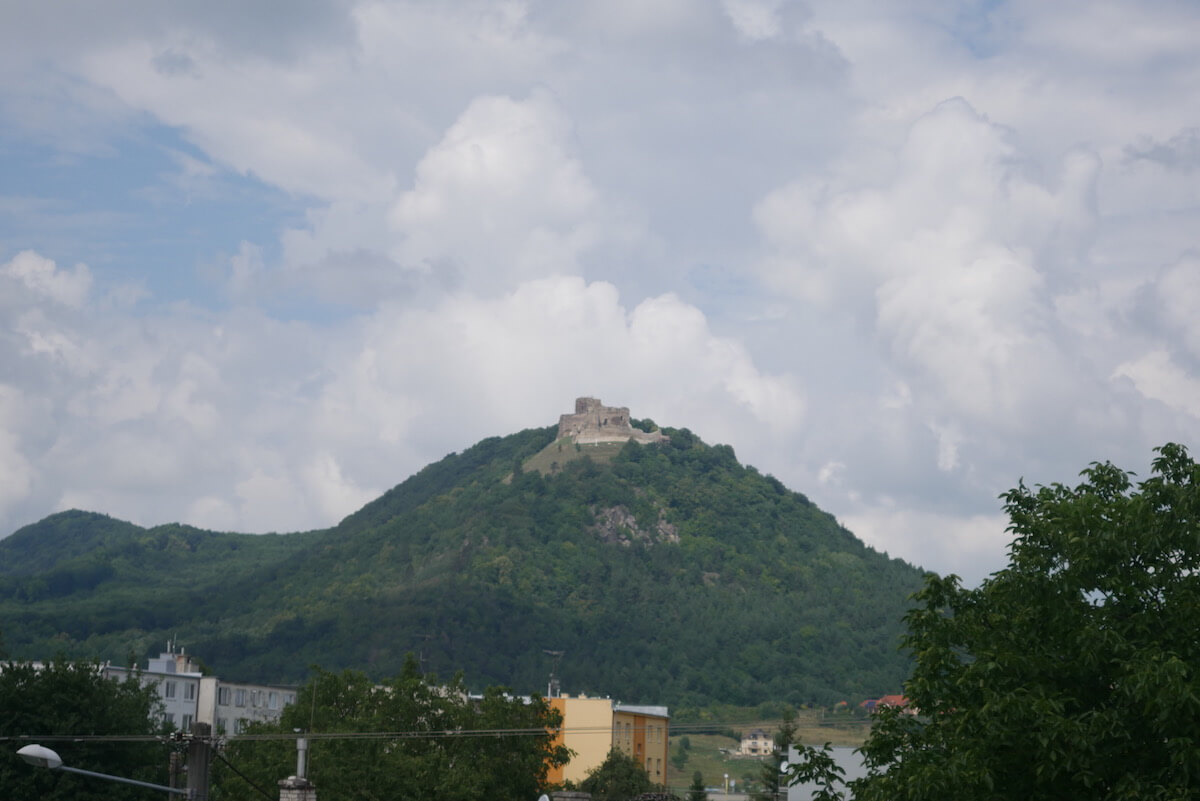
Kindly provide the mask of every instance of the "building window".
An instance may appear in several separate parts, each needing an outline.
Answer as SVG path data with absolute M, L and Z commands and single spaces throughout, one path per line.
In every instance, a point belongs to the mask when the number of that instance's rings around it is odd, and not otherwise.
M 232 693 L 230 688 L 226 687 L 222 687 L 218 689 L 218 705 L 230 706 Z
M 234 734 L 240 734 L 244 732 L 246 727 L 247 720 L 244 718 L 239 718 L 235 720 Z
M 235 692 L 235 705 L 239 707 L 246 707 L 246 697 L 247 691 L 244 689 L 237 689 Z
M 164 685 L 164 698 L 176 698 L 176 681 L 166 681 Z
M 183 714 L 181 728 L 185 731 L 190 731 L 193 720 L 193 715 L 189 714 Z
M 173 728 L 175 724 L 175 717 L 173 713 L 165 713 L 163 717 L 165 723 Z
M 228 726 L 226 718 L 217 718 L 216 733 L 221 734 L 225 733 L 227 730 L 227 726 Z
M 185 691 L 184 696 L 185 700 L 194 700 L 196 696 L 196 685 L 191 683 L 185 684 Z
M 268 707 L 273 710 L 278 709 L 278 693 L 274 691 L 270 691 L 268 697 Z
M 285 705 L 290 705 L 295 703 L 295 694 L 291 693 L 287 693 L 285 697 L 285 702 L 284 700 Z

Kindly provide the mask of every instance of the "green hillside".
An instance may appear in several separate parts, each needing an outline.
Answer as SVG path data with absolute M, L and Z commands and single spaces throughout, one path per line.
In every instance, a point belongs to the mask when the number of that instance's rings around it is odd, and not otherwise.
M 729 446 L 708 446 L 687 430 L 665 429 L 669 443 L 613 448 L 595 458 L 568 442 L 552 470 L 534 457 L 560 452 L 550 427 L 487 440 L 430 465 L 331 529 L 287 535 L 227 535 L 176 525 L 145 529 L 100 515 L 72 511 L 55 515 L 0 540 L 0 629 L 12 657 L 33 659 L 58 653 L 120 660 L 157 651 L 172 636 L 224 676 L 248 680 L 300 680 L 314 662 L 328 668 L 357 667 L 377 675 L 395 674 L 407 652 L 419 653 L 427 670 L 447 675 L 462 668 L 474 686 L 501 683 L 523 692 L 544 690 L 551 663 L 544 650 L 565 651 L 559 670 L 565 690 L 609 694 L 624 701 L 696 706 L 716 701 L 751 705 L 769 698 L 798 704 L 897 691 L 908 667 L 896 648 L 906 596 L 920 586 L 922 571 L 869 549 L 802 495 L 738 462 Z

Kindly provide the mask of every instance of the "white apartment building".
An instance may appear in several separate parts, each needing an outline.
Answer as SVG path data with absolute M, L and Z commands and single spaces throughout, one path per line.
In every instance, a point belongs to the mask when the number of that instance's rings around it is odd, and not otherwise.
M 131 673 L 136 676 L 143 686 L 154 685 L 162 704 L 161 714 L 165 723 L 182 731 L 188 731 L 194 722 L 208 723 L 216 734 L 239 734 L 250 722 L 271 722 L 279 719 L 284 707 L 295 702 L 296 687 L 291 685 L 264 685 L 223 681 L 217 677 L 203 675 L 198 665 L 181 650 L 177 655 L 169 644 L 168 650 L 149 660 L 147 669 L 143 670 L 103 665 L 103 675 L 123 681 Z

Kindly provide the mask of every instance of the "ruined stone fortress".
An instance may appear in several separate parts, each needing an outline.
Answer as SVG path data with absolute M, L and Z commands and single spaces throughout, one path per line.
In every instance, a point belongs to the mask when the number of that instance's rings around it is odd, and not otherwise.
M 660 431 L 646 432 L 631 427 L 629 407 L 606 407 L 597 398 L 581 397 L 576 399 L 575 413 L 560 415 L 558 438 L 571 437 L 577 444 L 591 444 L 613 442 L 622 442 L 632 439 L 640 443 L 655 443 L 667 439 Z

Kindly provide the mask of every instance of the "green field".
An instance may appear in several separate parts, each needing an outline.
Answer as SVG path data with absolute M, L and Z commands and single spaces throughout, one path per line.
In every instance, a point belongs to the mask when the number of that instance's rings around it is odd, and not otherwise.
M 590 444 L 577 444 L 568 438 L 556 439 L 522 464 L 522 469 L 529 472 L 535 471 L 545 475 L 555 475 L 568 463 L 586 456 L 599 464 L 608 464 L 619 454 L 625 445 L 625 442 L 614 442 Z

